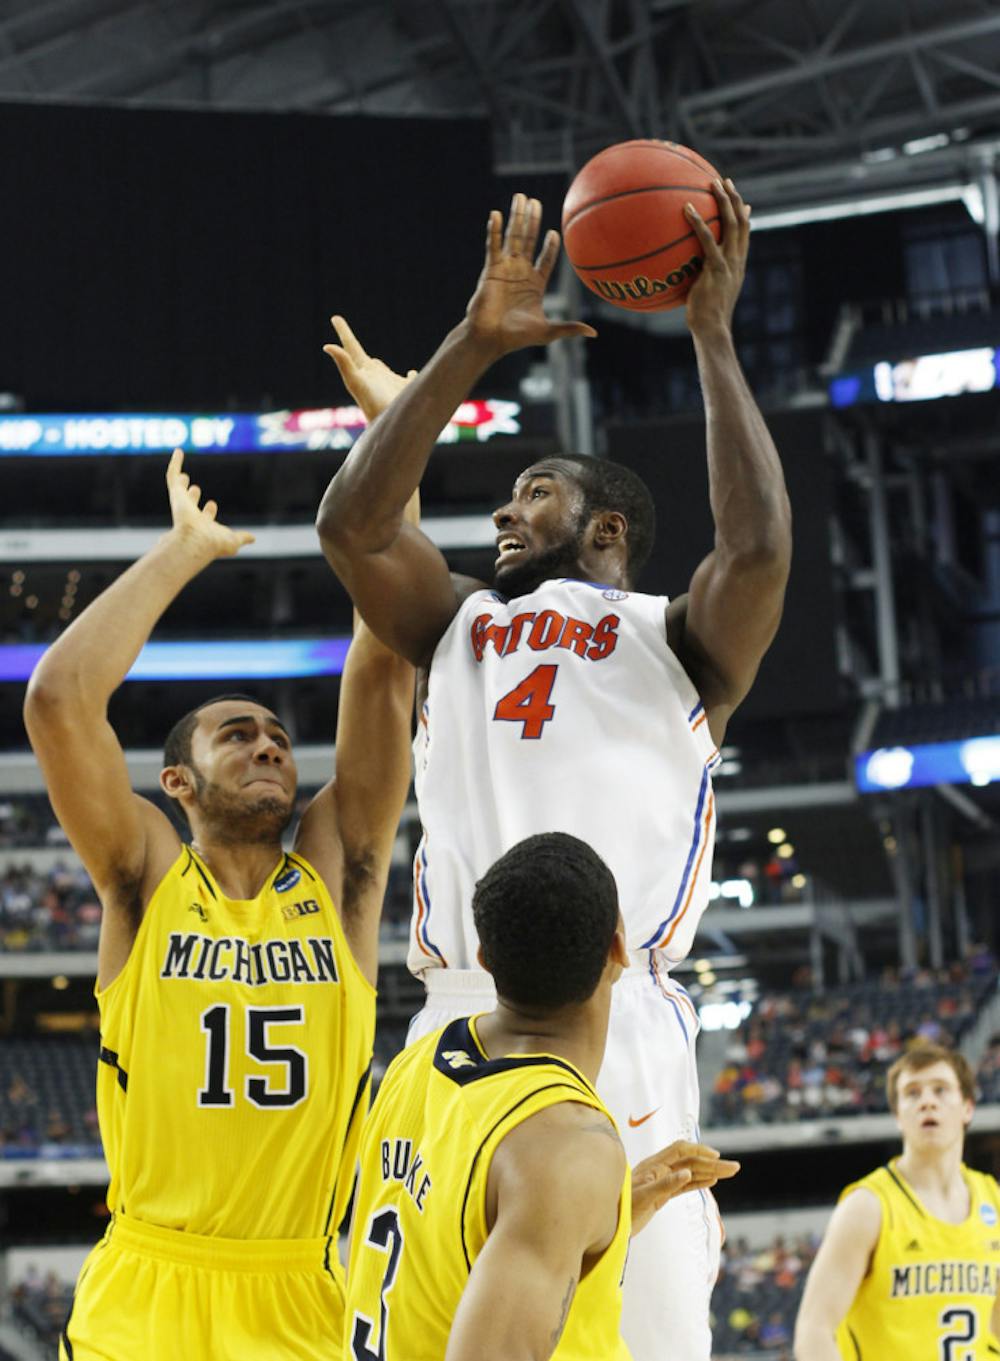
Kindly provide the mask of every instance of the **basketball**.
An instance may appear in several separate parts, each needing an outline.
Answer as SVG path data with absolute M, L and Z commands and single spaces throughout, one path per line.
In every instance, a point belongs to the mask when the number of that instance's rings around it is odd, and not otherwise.
M 691 149 L 671 142 L 648 139 L 615 144 L 595 155 L 576 175 L 564 200 L 561 229 L 566 253 L 577 275 L 595 294 L 612 305 L 634 311 L 661 311 L 681 305 L 701 270 L 704 256 L 695 234 L 683 211 L 685 203 L 692 203 L 719 241 L 721 234 L 718 204 L 711 186 L 720 177 L 712 165 Z

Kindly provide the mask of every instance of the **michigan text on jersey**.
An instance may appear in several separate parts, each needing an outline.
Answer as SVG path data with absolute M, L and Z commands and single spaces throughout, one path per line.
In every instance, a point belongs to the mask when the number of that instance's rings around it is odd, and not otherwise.
M 236 936 L 211 937 L 196 933 L 170 932 L 160 978 L 213 982 L 229 980 L 255 987 L 274 982 L 311 983 L 339 983 L 333 942 L 330 937 L 308 937 L 304 940 L 277 938 L 255 943 Z
M 965 1295 L 970 1294 L 995 1295 L 1000 1287 L 1000 1266 L 980 1261 L 951 1261 L 947 1262 L 917 1263 L 892 1267 L 891 1298 L 907 1298 L 924 1295 L 953 1294 Z

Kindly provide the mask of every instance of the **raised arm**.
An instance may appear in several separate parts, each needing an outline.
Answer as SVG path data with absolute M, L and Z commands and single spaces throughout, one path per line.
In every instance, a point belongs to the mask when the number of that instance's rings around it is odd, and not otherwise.
M 834 1211 L 820 1248 L 810 1270 L 795 1327 L 794 1344 L 795 1361 L 840 1361 L 840 1353 L 835 1340 L 836 1330 L 846 1315 L 868 1270 L 881 1228 L 881 1207 L 878 1198 L 870 1191 L 860 1187 L 843 1200 Z
M 379 642 L 355 612 L 353 637 L 341 681 L 336 734 L 336 776 L 314 797 L 297 830 L 296 847 L 318 868 L 335 895 L 352 953 L 373 985 L 377 975 L 379 927 L 394 840 L 411 777 L 410 745 L 415 676 L 412 665 Z M 325 347 L 337 363 L 347 386 L 370 422 L 376 418 L 415 375 L 398 375 L 381 362 L 368 356 L 343 318 L 335 317 L 333 321 L 343 345 Z M 405 510 L 406 523 L 419 526 L 419 496 L 415 493 Z
M 487 1190 L 489 1233 L 485 1247 L 475 1262 L 452 1325 L 444 1361 L 548 1361 L 560 1340 L 578 1283 L 588 1259 L 608 1246 L 617 1226 L 625 1169 L 624 1151 L 607 1121 L 594 1111 L 570 1105 L 554 1107 L 526 1120 L 502 1141 L 492 1161 Z
M 24 707 L 25 727 L 44 776 L 55 814 L 90 875 L 103 905 L 98 980 L 105 987 L 123 967 L 148 898 L 179 851 L 180 839 L 168 819 L 152 803 L 136 795 L 131 787 L 123 750 L 107 719 L 108 703 L 166 608 L 186 585 L 215 558 L 233 555 L 254 536 L 219 525 L 214 500 L 199 509 L 200 488 L 190 486 L 180 451 L 175 451 L 168 466 L 167 479 L 173 525 L 152 549 L 117 578 L 46 651 L 29 681 Z
M 320 506 L 316 523 L 325 555 L 370 627 L 383 642 L 418 665 L 426 665 L 460 601 L 442 555 L 418 529 L 404 523 L 404 507 L 419 485 L 437 438 L 473 385 L 498 358 L 515 350 L 594 331 L 579 322 L 552 323 L 545 315 L 541 301 L 559 250 L 559 234 L 549 231 L 535 259 L 542 205 L 515 194 L 505 233 L 500 212 L 490 213 L 484 268 L 464 319 L 448 336 L 432 358 L 375 422 L 366 430 L 331 483 Z M 331 346 L 342 373 L 346 366 Z
M 721 743 L 729 716 L 748 691 L 780 621 L 791 558 L 791 516 L 780 460 L 763 418 L 740 367 L 730 325 L 744 275 L 749 242 L 750 211 L 730 181 L 716 184 L 723 238 L 718 245 L 695 209 L 689 206 L 688 217 L 705 253 L 705 266 L 687 301 L 687 318 L 695 348 L 706 413 L 710 501 L 715 528 L 715 547 L 696 569 L 687 595 L 671 603 L 667 614 L 668 639 L 700 692 L 715 742 Z

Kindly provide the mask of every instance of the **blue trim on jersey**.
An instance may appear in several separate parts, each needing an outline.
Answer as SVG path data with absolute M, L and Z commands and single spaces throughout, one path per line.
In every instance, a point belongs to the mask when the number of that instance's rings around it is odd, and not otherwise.
M 662 987 L 657 976 L 651 952 L 648 968 L 651 976 L 659 989 L 662 996 L 671 1006 L 684 1035 L 686 1043 L 689 1043 L 689 1034 L 682 1015 L 679 1005 Z
M 693 1011 L 697 1014 L 698 1009 L 690 993 L 671 976 L 671 983 L 674 988 L 686 998 L 691 1005 Z
M 688 716 L 688 721 L 689 723 L 693 721 L 703 709 L 703 703 L 699 700 Z
M 425 847 L 421 847 L 419 854 L 422 868 L 418 871 L 418 889 L 423 899 L 425 909 L 423 924 L 419 933 L 425 945 L 431 951 L 446 965 L 445 959 L 440 949 L 430 940 L 427 929 L 431 912 L 431 900 L 426 885 L 426 876 L 427 860 Z
M 702 836 L 702 814 L 709 783 L 709 772 L 706 767 L 703 771 L 694 818 L 694 829 L 693 838 L 678 891 L 672 908 L 668 916 L 657 928 L 651 937 L 640 946 L 641 949 L 652 949 L 681 908 Z

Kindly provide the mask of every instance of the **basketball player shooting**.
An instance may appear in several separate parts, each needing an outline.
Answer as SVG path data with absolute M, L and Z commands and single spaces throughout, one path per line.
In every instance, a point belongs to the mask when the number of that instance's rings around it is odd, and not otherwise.
M 161 785 L 191 828 L 187 845 L 161 809 L 132 791 L 124 753 L 107 718 L 107 706 L 159 619 L 183 587 L 217 559 L 232 557 L 253 538 L 219 523 L 214 501 L 203 504 L 176 451 L 166 472 L 173 527 L 96 599 L 45 653 L 28 686 L 24 719 L 58 819 L 94 881 L 103 908 L 96 983 L 102 1030 L 96 1101 L 109 1172 L 110 1227 L 84 1266 L 58 1352 L 63 1361 L 339 1361 L 344 1291 L 334 1238 L 350 1197 L 373 1048 L 379 917 L 397 823 L 409 784 L 413 670 L 360 627 L 344 666 L 338 715 L 336 776 L 308 804 L 289 855 L 281 846 L 296 800 L 296 767 L 288 732 L 276 714 L 247 696 L 220 695 L 180 718 L 167 738 Z
M 607 1051 L 597 1088 L 620 1124 L 632 1163 L 679 1138 L 697 1138 L 696 1009 L 668 968 L 686 955 L 708 898 L 714 829 L 711 774 L 729 717 L 747 692 L 780 620 L 791 550 L 790 512 L 778 455 L 737 361 L 730 324 L 748 258 L 749 210 L 732 184 L 717 183 L 721 245 L 693 209 L 687 213 L 706 260 L 686 304 L 704 395 L 714 548 L 695 570 L 688 592 L 671 602 L 633 589 L 654 540 L 654 510 L 648 489 L 632 472 L 607 461 L 567 456 L 548 458 L 521 473 L 508 503 L 495 512 L 497 555 L 493 585 L 451 576 L 442 554 L 402 516 L 443 426 L 492 363 L 511 351 L 595 332 L 582 322 L 548 320 L 542 299 L 559 251 L 558 233 L 548 232 L 536 257 L 542 206 L 515 194 L 506 228 L 498 211 L 489 216 L 484 268 L 465 315 L 422 370 L 363 435 L 327 490 L 317 520 L 325 554 L 376 636 L 430 674 L 416 740 L 416 784 L 424 835 L 417 857 L 409 965 L 427 985 L 427 1005 L 411 1026 L 411 1038 L 494 1003 L 490 979 L 476 966 L 477 936 L 470 909 L 475 882 L 508 848 L 534 832 L 566 830 L 595 848 L 617 879 L 631 963 L 613 996 Z M 626 1279 L 622 1333 L 637 1361 L 706 1361 L 710 1354 L 709 1301 L 717 1270 L 721 1228 L 712 1196 L 701 1192 L 671 1200 L 633 1247 Z M 327 347 L 353 393 L 364 393 L 371 361 L 339 317 L 340 345 Z

